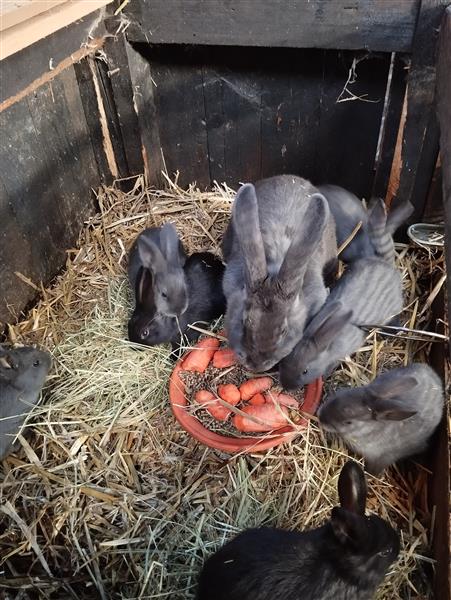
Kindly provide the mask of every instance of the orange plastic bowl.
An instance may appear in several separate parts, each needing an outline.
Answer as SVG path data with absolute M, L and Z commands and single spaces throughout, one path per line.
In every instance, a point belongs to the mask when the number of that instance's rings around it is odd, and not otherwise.
M 277 430 L 271 434 L 265 434 L 261 436 L 241 438 L 231 437 L 215 433 L 203 426 L 200 421 L 186 410 L 188 404 L 185 394 L 185 385 L 180 375 L 182 368 L 182 363 L 190 351 L 188 351 L 177 363 L 170 377 L 169 392 L 170 404 L 175 417 L 184 430 L 201 443 L 212 448 L 230 453 L 246 453 L 263 451 L 277 446 L 293 439 L 298 429 L 307 425 L 307 420 L 303 419 L 294 429 L 291 425 Z M 318 379 L 306 386 L 302 408 L 307 414 L 315 414 L 320 401 L 323 384 L 322 379 Z

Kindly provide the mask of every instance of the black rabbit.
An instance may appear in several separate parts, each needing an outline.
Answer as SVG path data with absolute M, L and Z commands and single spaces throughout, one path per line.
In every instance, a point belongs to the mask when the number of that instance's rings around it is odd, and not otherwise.
M 372 598 L 377 587 L 382 581 L 389 567 L 397 557 L 399 550 L 399 535 L 389 524 L 377 516 L 365 517 L 366 485 L 364 473 L 357 463 L 349 460 L 342 469 L 338 483 L 340 507 L 333 507 L 330 521 L 321 527 L 305 532 L 286 531 L 270 528 L 251 529 L 243 532 L 208 559 L 200 575 L 197 600 L 368 600 Z

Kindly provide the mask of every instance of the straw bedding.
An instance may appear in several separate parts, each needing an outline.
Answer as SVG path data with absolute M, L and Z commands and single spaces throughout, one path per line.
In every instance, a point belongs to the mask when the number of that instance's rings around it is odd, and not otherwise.
M 336 488 L 338 474 L 349 453 L 334 440 L 326 440 L 314 422 L 291 443 L 260 455 L 231 457 L 201 446 L 181 430 L 169 410 L 167 384 L 172 365 L 167 347 L 141 349 L 126 340 L 126 323 L 132 303 L 125 276 L 127 250 L 139 230 L 172 219 L 189 251 L 210 249 L 218 254 L 218 243 L 229 215 L 233 192 L 224 186 L 203 194 L 193 187 L 185 192 L 169 181 L 167 191 L 147 190 L 141 176 L 128 194 L 115 186 L 98 192 L 99 212 L 86 225 L 77 248 L 68 252 L 67 267 L 23 321 L 9 328 L 9 341 L 41 343 L 53 352 L 54 366 L 40 406 L 34 412 L 23 435 L 19 437 L 21 449 L 5 461 L 0 475 L 0 596 L 7 586 L 16 598 L 145 599 L 152 598 L 193 599 L 196 577 L 205 557 L 244 527 L 268 524 L 290 528 L 311 528 L 324 522 L 337 499 Z M 429 558 L 424 470 L 420 467 L 408 477 L 395 467 L 381 479 L 369 478 L 368 509 L 393 522 L 402 532 L 402 553 L 378 592 L 377 599 L 428 598 L 427 572 L 432 562 Z M 427 357 L 428 343 L 385 339 L 371 332 L 363 349 L 337 371 L 326 384 L 326 390 L 341 384 L 354 385 L 370 381 L 377 371 Z M 398 262 L 403 274 L 407 309 L 403 316 L 404 324 L 419 329 L 427 327 L 430 300 L 437 290 L 432 289 L 431 274 L 443 269 L 442 254 L 430 255 L 424 250 L 398 247 Z M 414 496 L 419 510 L 412 509 Z

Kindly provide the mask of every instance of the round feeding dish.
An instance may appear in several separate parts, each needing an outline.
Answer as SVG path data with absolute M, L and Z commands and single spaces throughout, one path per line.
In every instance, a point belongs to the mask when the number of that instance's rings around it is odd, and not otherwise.
M 175 417 L 183 429 L 202 444 L 215 449 L 230 453 L 246 453 L 264 451 L 292 440 L 300 429 L 306 427 L 308 420 L 307 415 L 314 415 L 320 402 L 323 383 L 321 378 L 305 387 L 303 403 L 300 407 L 301 417 L 295 424 L 290 423 L 278 429 L 251 436 L 245 434 L 241 437 L 216 432 L 211 430 L 201 422 L 199 418 L 190 410 L 191 402 L 186 392 L 186 386 L 183 376 L 183 363 L 193 350 L 192 348 L 178 361 L 170 377 L 169 388 L 169 395 L 171 407 Z M 221 382 L 227 384 L 227 370 Z

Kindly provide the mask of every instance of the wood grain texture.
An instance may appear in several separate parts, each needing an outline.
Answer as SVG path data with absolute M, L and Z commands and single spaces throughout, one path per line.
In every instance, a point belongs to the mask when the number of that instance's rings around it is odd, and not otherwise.
M 36 290 L 21 281 L 14 273 L 19 272 L 38 285 L 42 281 L 45 285 L 65 263 L 65 250 L 75 243 L 84 220 L 94 208 L 90 188 L 98 184 L 98 176 L 74 72 L 71 67 L 47 85 L 40 87 L 35 94 L 15 104 L 0 115 L 0 128 L 2 132 L 2 144 L 0 150 L 0 221 L 3 225 L 0 240 L 0 279 L 2 283 L 2 294 L 0 298 L 0 321 L 8 321 L 14 318 L 36 294 Z
M 450 558 L 449 503 L 450 484 L 449 457 L 449 410 L 445 408 L 445 414 L 436 436 L 434 448 L 435 452 L 432 466 L 434 474 L 431 490 L 431 502 L 436 508 L 436 515 L 433 536 L 433 547 L 434 557 L 437 561 L 434 580 L 434 595 L 437 600 L 451 598 L 450 574 L 449 570 Z M 451 7 L 446 9 L 441 24 L 439 51 L 437 67 L 437 113 L 440 130 L 440 148 L 442 172 L 443 194 L 443 200 L 445 215 L 445 244 L 447 271 L 447 309 L 448 319 L 451 311 L 451 155 Z M 448 354 L 451 358 L 451 344 L 448 349 Z
M 407 114 L 403 133 L 400 166 L 399 185 L 393 200 L 394 206 L 408 199 L 416 208 L 409 222 L 421 220 L 429 184 L 432 177 L 438 150 L 438 131 L 435 114 L 434 101 L 436 78 L 436 60 L 438 33 L 442 16 L 445 8 L 445 0 L 422 0 L 417 26 L 413 43 L 413 51 L 407 83 Z
M 231 0 L 135 0 L 124 9 L 131 22 L 127 33 L 131 41 L 155 43 L 317 48 L 362 49 L 390 51 L 410 51 L 419 2 L 415 0 L 399 0 L 395 2 L 384 0 L 335 0 L 331 1 L 285 0 Z

